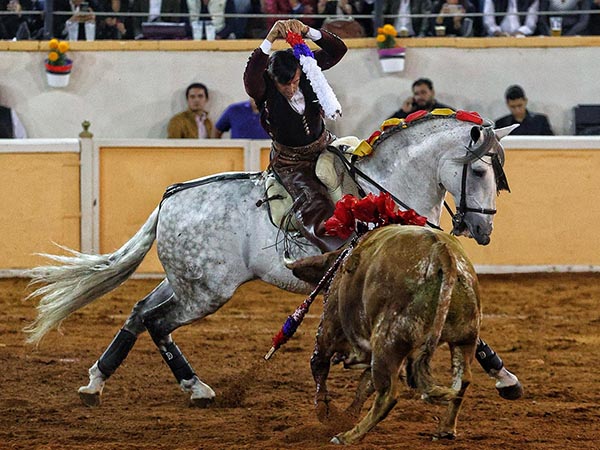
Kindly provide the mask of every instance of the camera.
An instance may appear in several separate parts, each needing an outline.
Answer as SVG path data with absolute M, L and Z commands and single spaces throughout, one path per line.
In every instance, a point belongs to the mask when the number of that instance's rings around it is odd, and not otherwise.
M 89 3 L 87 2 L 82 2 L 79 7 L 79 11 L 82 12 L 89 12 Z

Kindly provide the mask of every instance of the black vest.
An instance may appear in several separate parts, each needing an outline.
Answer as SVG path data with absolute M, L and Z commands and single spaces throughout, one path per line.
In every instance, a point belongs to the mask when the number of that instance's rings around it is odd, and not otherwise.
M 13 126 L 11 113 L 11 109 L 6 107 L 0 106 L 0 138 L 9 139 L 14 138 Z
M 261 113 L 261 121 L 263 126 L 268 132 L 273 140 L 286 146 L 295 147 L 308 145 L 321 136 L 324 128 L 321 106 L 311 86 L 304 73 L 301 74 L 300 87 L 305 99 L 305 109 L 304 114 L 300 114 L 293 109 L 286 98 L 280 94 L 271 78 L 265 72 L 265 80 L 267 84 L 266 102 L 259 106 Z

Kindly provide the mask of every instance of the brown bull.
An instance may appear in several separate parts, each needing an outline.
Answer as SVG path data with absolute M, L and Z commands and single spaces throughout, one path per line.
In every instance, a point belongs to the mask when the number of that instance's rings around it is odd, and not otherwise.
M 347 411 L 357 414 L 368 397 L 375 391 L 376 396 L 369 412 L 354 428 L 333 438 L 332 442 L 347 444 L 358 441 L 390 412 L 397 401 L 402 367 L 406 369 L 406 380 L 410 386 L 420 391 L 424 399 L 436 403 L 449 403 L 434 438 L 454 438 L 456 431 L 457 416 L 471 377 L 471 365 L 479 332 L 481 317 L 477 275 L 458 241 L 448 234 L 423 227 L 390 225 L 370 232 L 363 237 L 338 271 L 327 295 L 322 320 L 319 327 L 311 367 L 317 388 L 316 401 L 318 417 L 323 420 L 333 413 L 326 385 L 332 357 L 343 359 L 346 367 L 363 364 L 368 368 L 364 371 L 353 403 Z M 436 347 L 443 342 L 448 342 L 452 356 L 453 383 L 450 388 L 436 385 L 431 373 L 430 362 Z

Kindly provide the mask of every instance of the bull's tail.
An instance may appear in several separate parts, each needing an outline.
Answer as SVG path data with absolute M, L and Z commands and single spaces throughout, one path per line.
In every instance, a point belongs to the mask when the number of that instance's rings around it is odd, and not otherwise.
M 35 291 L 27 298 L 41 297 L 38 307 L 38 316 L 24 331 L 30 334 L 26 341 L 37 345 L 46 333 L 61 323 L 67 316 L 114 289 L 129 278 L 145 257 L 155 239 L 159 208 L 156 208 L 149 217 L 146 222 L 134 236 L 118 250 L 111 254 L 96 255 L 84 254 L 68 249 L 73 256 L 41 255 L 61 264 L 53 266 L 42 266 L 29 270 L 27 275 L 31 277 L 31 284 L 44 284 Z
M 457 280 L 458 272 L 456 261 L 451 252 L 443 242 L 438 241 L 432 248 L 430 259 L 430 271 L 427 278 L 436 277 L 440 278 L 440 286 L 437 307 L 431 328 L 431 332 L 426 336 L 423 344 L 417 351 L 412 363 L 411 372 L 417 388 L 422 394 L 425 399 L 434 403 L 447 402 L 456 397 L 456 391 L 450 388 L 437 385 L 431 373 L 430 363 L 434 352 L 438 345 L 450 306 L 453 290 Z

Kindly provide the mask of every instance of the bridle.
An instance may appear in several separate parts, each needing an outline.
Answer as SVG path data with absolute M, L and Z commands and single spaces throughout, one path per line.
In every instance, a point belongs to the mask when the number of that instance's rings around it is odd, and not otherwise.
M 462 171 L 460 199 L 456 212 L 453 212 L 448 204 L 444 199 L 444 206 L 452 218 L 453 232 L 460 229 L 464 224 L 465 215 L 470 212 L 488 215 L 495 215 L 497 211 L 496 209 L 468 207 L 466 200 L 466 188 L 468 168 L 476 158 L 486 164 L 491 164 L 493 169 L 498 193 L 502 190 L 510 191 L 507 179 L 498 153 L 487 152 L 479 156 L 472 148 L 474 143 L 472 139 L 466 148 L 467 152 L 465 157 Z M 489 145 L 488 142 L 491 138 L 492 133 L 488 132 L 488 134 L 482 143 L 482 147 Z M 489 156 L 491 159 L 491 163 L 487 163 L 482 157 Z

